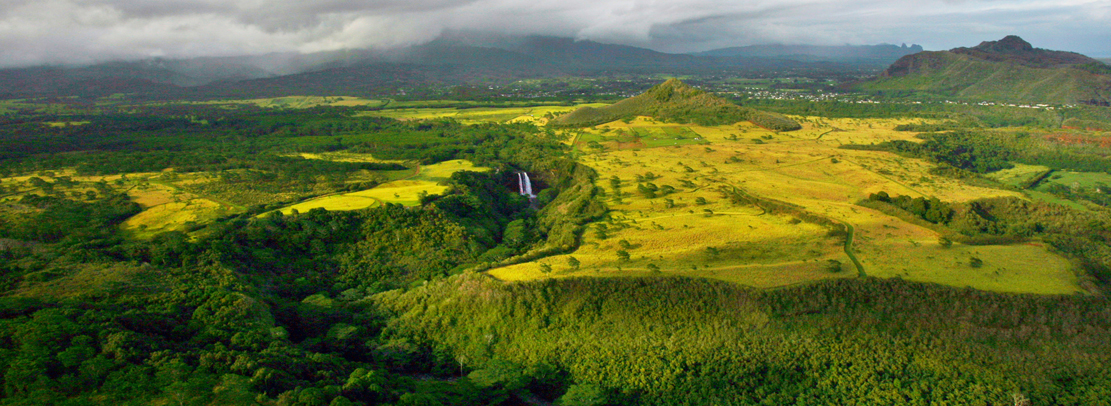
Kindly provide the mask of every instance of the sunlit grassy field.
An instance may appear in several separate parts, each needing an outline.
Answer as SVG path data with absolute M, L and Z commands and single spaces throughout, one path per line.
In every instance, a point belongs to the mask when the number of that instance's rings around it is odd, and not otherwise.
M 383 160 L 374 158 L 371 154 L 352 153 L 344 151 L 336 151 L 334 152 L 312 153 L 299 153 L 295 155 L 305 159 L 312 159 L 325 160 L 339 162 L 372 163 L 404 163 L 403 161 L 391 160 Z
M 986 174 L 986 176 L 1002 183 L 1014 186 L 1020 186 L 1031 180 L 1035 176 L 1046 171 L 1050 167 L 1039 165 L 1016 164 L 1013 167 Z
M 573 254 L 546 258 L 539 261 L 492 270 L 490 274 L 501 279 L 510 280 L 580 276 L 677 275 L 715 278 L 758 287 L 771 287 L 833 277 L 850 277 L 856 275 L 849 265 L 838 272 L 828 270 L 828 259 L 849 264 L 838 241 L 825 237 L 826 229 L 813 224 L 795 222 L 790 216 L 762 214 L 760 209 L 744 207 L 734 208 L 720 202 L 697 207 L 691 214 L 692 206 L 646 211 L 624 211 L 614 216 L 615 221 L 596 223 L 584 236 L 582 246 Z M 603 239 L 596 231 L 601 223 L 608 227 Z M 580 262 L 576 270 L 568 261 L 569 256 Z M 620 250 L 630 253 L 627 261 L 618 257 Z M 711 214 L 702 210 L 709 207 L 721 209 Z M 553 271 L 546 274 L 541 264 L 549 265 Z
M 306 212 L 318 208 L 334 211 L 356 210 L 375 207 L 381 204 L 382 202 L 373 198 L 365 196 L 355 196 L 351 194 L 340 194 L 338 195 L 324 196 L 282 208 L 279 211 L 287 215 L 296 212 Z
M 965 246 L 958 244 L 942 249 L 936 232 L 854 204 L 874 192 L 885 191 L 893 195 L 936 197 L 945 201 L 958 202 L 993 196 L 1022 196 L 1020 192 L 971 186 L 949 178 L 929 174 L 930 163 L 883 152 L 838 149 L 841 144 L 867 144 L 893 140 L 917 141 L 914 133 L 894 131 L 895 126 L 920 120 L 798 118 L 804 129 L 782 134 L 744 123 L 726 126 L 706 127 L 662 123 L 642 117 L 627 123 L 616 122 L 589 128 L 574 143 L 584 154 L 579 159 L 603 174 L 597 184 L 607 190 L 614 220 L 593 224 L 584 235 L 582 246 L 572 254 L 491 270 L 490 275 L 507 280 L 576 276 L 658 275 L 674 274 L 715 278 L 758 287 L 781 286 L 818 279 L 855 276 L 855 269 L 837 239 L 826 237 L 827 228 L 795 220 L 787 215 L 761 215 L 758 208 L 730 204 L 717 189 L 737 187 L 755 195 L 797 205 L 807 212 L 855 227 L 853 248 L 869 276 L 901 278 L 995 291 L 1061 294 L 1081 291 L 1070 263 L 1041 245 Z M 637 192 L 638 183 L 675 187 L 675 194 L 648 199 Z M 620 179 L 622 196 L 618 200 L 609 180 L 612 175 Z M 627 240 L 629 259 L 618 258 L 619 241 Z M 842 263 L 842 272 L 829 272 L 830 259 Z M 594 235 L 599 223 L 608 229 L 605 240 Z M 972 256 L 981 259 L 984 265 L 976 269 L 968 265 Z M 568 255 L 579 262 L 576 270 L 567 259 Z M 679 140 L 664 137 L 683 134 Z
M 374 116 L 387 117 L 402 120 L 413 120 L 439 118 L 451 118 L 463 123 L 471 124 L 486 122 L 496 122 L 500 123 L 522 121 L 545 125 L 546 121 L 545 116 L 550 113 L 556 115 L 586 106 L 598 107 L 606 104 L 592 103 L 594 104 L 580 104 L 573 106 L 544 106 L 522 107 L 481 107 L 461 109 L 453 107 L 437 108 L 393 108 L 361 113 L 368 116 Z
M 491 170 L 488 168 L 476 166 L 470 161 L 456 159 L 458 160 L 450 160 L 431 165 L 425 165 L 420 167 L 419 172 L 412 178 L 415 180 L 438 181 L 447 180 L 453 173 L 461 171 L 484 172 Z
M 290 214 L 294 212 L 306 212 L 315 208 L 322 208 L 328 210 L 356 210 L 374 207 L 386 203 L 400 204 L 406 206 L 416 206 L 420 204 L 420 196 L 425 195 L 441 194 L 448 188 L 441 183 L 454 173 L 461 171 L 488 171 L 489 168 L 475 166 L 472 162 L 465 160 L 450 160 L 431 165 L 421 166 L 417 172 L 401 180 L 397 180 L 382 184 L 374 188 L 355 192 L 324 196 L 285 207 L 279 210 L 284 214 Z M 330 156 L 342 159 L 364 159 L 355 154 L 339 154 Z M 366 159 L 373 159 L 366 155 Z
M 248 184 L 225 184 L 218 173 L 203 172 L 179 174 L 174 171 L 90 176 L 76 176 L 72 170 L 68 170 L 0 179 L 9 191 L 0 196 L 0 202 L 14 203 L 27 194 L 45 195 L 50 193 L 78 196 L 97 191 L 95 184 L 106 186 L 115 192 L 122 192 L 143 208 L 141 212 L 125 220 L 119 227 L 135 238 L 145 239 L 167 231 L 187 231 L 194 226 L 201 226 L 218 218 L 247 211 L 248 205 L 295 199 L 300 192 L 269 193 L 257 190 Z M 414 169 L 402 171 L 381 171 L 372 175 L 387 182 L 372 189 L 349 193 L 333 194 L 311 199 L 279 209 L 287 215 L 295 211 L 304 212 L 317 208 L 332 210 L 355 210 L 373 207 L 386 203 L 414 206 L 419 205 L 421 195 L 442 194 L 448 187 L 441 184 L 457 171 L 488 171 L 489 168 L 479 167 L 467 160 L 452 160 L 421 167 L 413 163 Z M 365 154 L 335 152 L 316 154 L 302 154 L 305 159 L 325 159 L 346 162 L 383 162 Z M 33 185 L 33 176 L 52 184 L 50 192 Z M 3 215 L 28 215 L 14 206 Z M 71 182 L 64 186 L 57 181 L 63 177 Z M 356 181 L 364 180 L 357 173 L 351 177 Z
M 596 184 L 607 192 L 604 198 L 611 209 L 609 217 L 589 225 L 576 252 L 490 270 L 489 275 L 505 280 L 526 280 L 539 278 L 679 275 L 719 279 L 754 287 L 769 288 L 831 278 L 857 277 L 858 271 L 844 250 L 843 239 L 830 234 L 831 227 L 802 219 L 799 213 L 854 227 L 852 248 L 868 276 L 900 278 L 1004 292 L 1063 294 L 1081 291 L 1071 263 L 1040 244 L 940 247 L 939 233 L 855 204 L 875 192 L 960 202 L 998 196 L 1050 198 L 1037 191 L 1022 192 L 969 185 L 950 178 L 930 174 L 930 163 L 885 152 L 839 149 L 844 144 L 868 144 L 894 140 L 918 141 L 914 133 L 894 131 L 895 126 L 922 120 L 894 119 L 838 119 L 795 117 L 804 127 L 795 132 L 778 133 L 746 122 L 712 127 L 660 122 L 645 116 L 581 129 L 563 129 L 579 160 L 601 174 Z M 245 202 L 292 201 L 307 194 L 240 196 L 251 190 L 207 188 L 221 183 L 217 174 L 152 173 L 76 178 L 64 193 L 85 193 L 101 180 L 139 203 L 144 210 L 121 225 L 135 237 L 149 237 L 163 231 L 180 230 L 247 209 Z M 489 171 L 463 159 L 422 166 L 406 163 L 412 169 L 373 175 L 383 183 L 372 189 L 320 196 L 278 209 L 285 214 L 321 208 L 329 210 L 357 210 L 390 203 L 416 207 L 422 195 L 443 193 L 447 187 L 441 183 L 457 171 Z M 546 121 L 545 116 L 573 109 L 566 106 L 545 107 L 394 109 L 375 112 L 403 119 L 450 117 L 465 122 Z M 734 189 L 796 207 L 797 213 L 768 213 L 755 206 L 731 202 L 726 192 Z M 1059 172 L 1045 182 L 1089 187 L 1111 181 L 1111 175 Z M 1039 166 L 1019 165 L 990 175 L 1003 184 L 1018 185 L 1045 168 Z M 302 158 L 352 162 L 383 162 L 366 153 L 299 153 Z M 3 179 L 4 184 L 17 186 L 1 199 L 12 201 L 27 193 L 45 193 L 31 185 L 30 176 Z M 660 192 L 654 197 L 637 189 L 652 184 Z M 969 265 L 973 256 L 984 262 L 979 268 Z M 307 103 L 315 101 L 290 99 L 283 103 Z
M 129 218 L 121 224 L 122 228 L 140 238 L 149 238 L 161 232 L 183 230 L 190 224 L 202 224 L 238 211 L 234 208 L 226 206 L 211 200 L 161 184 L 144 182 L 128 189 L 127 194 L 142 207 L 143 211 Z
M 1075 210 L 1088 211 L 1088 207 L 1083 204 L 1056 196 L 1047 192 L 1051 185 L 1062 185 L 1068 187 L 1077 187 L 1092 188 L 1101 185 L 1111 185 L 1111 174 L 1083 172 L 1055 171 L 1052 175 L 1046 178 L 1036 187 L 1025 191 L 1030 198 L 1040 201 L 1067 206 Z M 1015 163 L 1013 168 L 1006 169 L 987 174 L 986 176 L 1005 184 L 1018 187 L 1023 187 L 1035 177 L 1047 171 L 1049 167 L 1038 165 L 1029 165 Z
M 1111 174 L 1098 172 L 1083 172 L 1061 171 L 1056 171 L 1038 187 L 1043 188 L 1051 184 L 1057 184 L 1069 187 L 1080 187 L 1087 188 L 1111 186 Z
M 203 224 L 220 217 L 240 212 L 244 209 L 186 191 L 165 180 L 166 173 L 134 173 L 125 175 L 77 176 L 71 171 L 56 171 L 48 174 L 29 175 L 0 179 L 5 184 L 16 186 L 16 191 L 3 196 L 0 201 L 14 202 L 26 194 L 44 195 L 52 193 L 79 199 L 86 193 L 96 193 L 97 189 L 93 184 L 101 184 L 116 192 L 124 193 L 142 208 L 141 212 L 125 220 L 120 227 L 134 238 L 149 238 L 161 232 L 186 230 L 191 224 Z M 53 184 L 49 192 L 33 186 L 30 180 L 33 176 Z M 65 186 L 59 180 L 63 176 L 71 182 Z
M 202 104 L 218 104 L 223 105 L 250 104 L 265 108 L 308 108 L 320 106 L 347 106 L 351 107 L 358 106 L 380 107 L 388 103 L 388 101 L 369 99 L 347 96 L 334 96 L 330 97 L 310 96 L 289 96 L 285 97 L 236 100 L 224 100 L 204 102 Z

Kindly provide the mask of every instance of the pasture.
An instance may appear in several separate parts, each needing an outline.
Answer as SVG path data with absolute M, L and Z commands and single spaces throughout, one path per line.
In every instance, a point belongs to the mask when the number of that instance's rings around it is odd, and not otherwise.
M 775 287 L 819 279 L 855 276 L 857 271 L 842 250 L 840 239 L 828 237 L 828 227 L 801 221 L 788 214 L 761 214 L 758 207 L 730 203 L 721 189 L 739 188 L 751 195 L 787 203 L 811 215 L 854 226 L 853 249 L 868 275 L 908 279 L 995 291 L 1059 294 L 1081 291 L 1070 262 L 1039 245 L 964 246 L 938 247 L 938 233 L 853 203 L 877 192 L 913 196 L 936 197 L 944 201 L 959 202 L 994 196 L 1024 196 L 1016 191 L 973 186 L 929 173 L 930 163 L 885 152 L 838 149 L 839 145 L 901 140 L 918 141 L 912 132 L 893 131 L 895 126 L 920 120 L 798 118 L 804 129 L 782 134 L 746 123 L 709 127 L 661 123 L 642 116 L 629 122 L 614 122 L 586 129 L 573 143 L 583 154 L 579 159 L 602 174 L 596 185 L 606 189 L 612 219 L 589 225 L 581 247 L 574 253 L 491 270 L 490 275 L 506 280 L 577 276 L 684 275 L 720 279 L 755 287 Z M 650 184 L 674 192 L 650 198 L 637 190 Z M 626 241 L 627 257 L 619 257 L 620 241 Z M 984 261 L 980 268 L 968 265 L 972 256 Z M 841 264 L 841 272 L 830 272 L 831 259 Z M 691 134 L 675 140 L 674 134 Z M 613 188 L 615 175 L 621 186 Z M 607 231 L 597 235 L 598 225 Z
M 77 176 L 71 171 L 58 171 L 34 176 L 28 175 L 1 179 L 0 183 L 9 185 L 11 193 L 5 194 L 1 200 L 13 202 L 27 194 L 53 194 L 83 200 L 86 193 L 97 195 L 104 193 L 103 188 L 125 194 L 142 208 L 141 212 L 125 220 L 119 227 L 134 238 L 146 239 L 165 231 L 187 231 L 191 225 L 202 225 L 217 218 L 241 212 L 245 209 L 187 191 L 167 180 L 169 173 L 136 173 L 124 175 L 89 176 Z M 182 179 L 175 176 L 175 180 L 185 182 L 190 178 Z M 48 184 L 32 181 L 34 177 Z
M 472 124 L 494 122 L 502 123 L 509 122 L 529 122 L 540 125 L 546 124 L 547 120 L 545 117 L 550 114 L 556 115 L 586 106 L 596 107 L 606 105 L 601 103 L 585 104 L 579 104 L 572 106 L 555 105 L 549 106 L 495 107 L 485 107 L 463 108 L 452 107 L 434 108 L 421 107 L 405 108 L 400 103 L 388 109 L 360 113 L 360 115 L 386 117 L 402 120 L 414 120 L 440 118 L 450 118 L 466 124 Z
M 1061 171 L 1056 171 L 1040 182 L 1035 188 L 1024 190 L 1025 194 L 1032 199 L 1053 204 L 1063 205 L 1079 211 L 1089 211 L 1089 207 L 1075 201 L 1059 197 L 1048 192 L 1052 185 L 1058 185 L 1073 188 L 1081 187 L 1086 188 L 1094 188 L 1103 185 L 1111 185 L 1111 175 L 1100 173 Z M 1047 171 L 1050 167 L 1039 165 L 1031 165 L 1015 163 L 1013 168 L 1006 169 L 986 174 L 986 176 L 1001 183 L 1016 187 L 1026 187 L 1031 180 Z
M 367 154 L 353 153 L 345 151 L 336 151 L 332 152 L 312 153 L 302 152 L 295 155 L 305 159 L 310 159 L 325 160 L 337 162 L 362 163 L 404 163 L 403 161 L 391 160 L 382 160 L 374 158 L 371 154 Z
M 334 96 L 330 97 L 310 96 L 288 96 L 282 97 L 238 100 L 225 100 L 202 102 L 200 104 L 232 105 L 243 104 L 249 104 L 264 108 L 286 108 L 299 109 L 310 108 L 320 106 L 331 106 L 354 107 L 362 106 L 371 107 L 381 107 L 387 105 L 390 101 L 384 100 L 366 99 L 348 96 Z
M 776 132 L 745 122 L 715 127 L 660 122 L 646 116 L 582 129 L 563 129 L 580 162 L 596 169 L 610 211 L 607 218 L 587 225 L 579 248 L 571 253 L 489 270 L 489 274 L 504 281 L 548 278 L 674 275 L 711 278 L 765 289 L 824 279 L 854 277 L 860 274 L 845 251 L 845 237 L 836 225 L 849 225 L 854 230 L 851 249 L 868 275 L 1016 293 L 1067 294 L 1081 291 L 1072 263 L 1040 244 L 941 247 L 938 232 L 854 204 L 876 192 L 961 202 L 997 196 L 1045 198 L 1041 192 L 975 186 L 930 173 L 931 163 L 886 152 L 840 149 L 844 144 L 869 144 L 895 140 L 919 141 L 913 132 L 894 131 L 897 125 L 923 122 L 919 119 L 832 119 L 817 117 L 795 117 L 804 128 L 793 132 Z M 314 197 L 275 210 L 285 213 L 304 212 L 317 208 L 332 210 L 357 210 L 389 203 L 416 207 L 422 196 L 446 192 L 445 180 L 458 171 L 489 171 L 466 160 L 452 160 L 402 171 L 377 172 L 351 177 L 348 182 L 374 180 L 382 183 L 371 189 L 333 194 L 331 189 L 265 191 L 250 186 L 250 170 L 186 174 L 158 173 L 72 178 L 76 182 L 61 189 L 62 193 L 86 193 L 99 181 L 127 194 L 145 210 L 122 224 L 122 228 L 140 239 L 168 230 L 187 230 L 216 218 L 245 211 L 248 206 Z M 515 107 L 499 108 L 399 108 L 364 113 L 406 119 L 446 117 L 469 123 L 523 121 L 545 124 L 547 115 L 576 108 L 567 106 Z M 1111 182 L 1111 175 L 1061 172 L 1045 182 L 1089 187 Z M 1044 168 L 1039 166 L 1019 165 L 990 175 L 1002 184 L 1019 185 Z M 300 153 L 301 158 L 351 162 L 383 162 L 366 153 Z M 43 193 L 28 176 L 4 179 L 10 200 L 28 193 Z M 781 208 L 773 213 L 733 195 L 734 189 Z M 289 100 L 283 103 L 337 102 L 357 100 Z M 373 135 L 343 135 L 344 144 Z
M 127 195 L 142 207 L 143 211 L 129 218 L 121 224 L 121 228 L 137 238 L 150 238 L 165 231 L 186 231 L 191 224 L 204 224 L 216 219 L 239 211 L 238 209 L 192 194 L 162 183 L 150 182 L 148 178 L 144 178 L 126 190 Z
M 986 174 L 986 176 L 1001 183 L 1013 186 L 1019 187 L 1027 183 L 1034 177 L 1048 170 L 1050 167 L 1039 165 L 1031 165 L 1015 163 L 1013 167 Z
M 356 210 L 375 207 L 385 203 L 399 204 L 410 207 L 419 205 L 421 196 L 445 193 L 448 187 L 441 183 L 448 179 L 453 173 L 461 171 L 488 171 L 489 168 L 479 167 L 466 160 L 450 160 L 431 165 L 421 166 L 412 174 L 404 178 L 382 184 L 370 189 L 355 192 L 329 195 L 323 196 L 278 209 L 282 214 L 290 214 L 294 212 L 306 212 L 315 208 L 322 208 L 328 210 Z M 331 157 L 342 157 L 342 159 L 358 159 L 355 153 L 344 155 L 331 155 Z
M 1098 172 L 1083 172 L 1061 171 L 1056 171 L 1037 188 L 1042 189 L 1052 184 L 1057 184 L 1069 187 L 1075 188 L 1079 187 L 1084 188 L 1106 187 L 1111 186 L 1111 174 Z

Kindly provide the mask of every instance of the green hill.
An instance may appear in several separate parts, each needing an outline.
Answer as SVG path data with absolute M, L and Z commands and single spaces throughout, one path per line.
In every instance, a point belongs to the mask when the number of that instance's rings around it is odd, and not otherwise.
M 1111 101 L 1111 70 L 1103 63 L 1079 54 L 1033 48 L 1030 44 L 1015 36 L 1009 36 L 999 41 L 989 41 L 972 48 L 957 48 L 949 51 L 923 52 L 901 58 L 874 80 L 858 84 L 859 89 L 867 91 L 916 91 L 969 100 L 1029 103 L 1110 105 Z
M 578 127 L 595 125 L 636 116 L 648 116 L 667 121 L 711 125 L 731 124 L 741 121 L 749 121 L 766 128 L 781 131 L 791 131 L 801 128 L 798 123 L 782 115 L 742 107 L 714 95 L 691 87 L 676 79 L 670 79 L 641 94 L 601 108 L 585 107 L 559 117 L 551 122 L 555 126 Z

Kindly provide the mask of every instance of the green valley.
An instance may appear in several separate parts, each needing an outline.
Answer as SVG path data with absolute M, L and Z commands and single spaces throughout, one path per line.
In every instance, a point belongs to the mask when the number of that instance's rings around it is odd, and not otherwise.
M 250 70 L 234 61 L 130 63 L 109 66 L 137 76 L 125 81 L 96 66 L 0 70 L 0 83 L 19 83 L 0 104 L 0 406 L 57 404 L 337 406 L 354 405 L 1100 405 L 1111 393 L 1111 110 L 1106 105 L 1106 73 L 1082 55 L 1037 49 L 1015 37 L 951 51 L 923 52 L 919 45 L 859 47 L 770 46 L 678 54 L 545 36 L 506 41 L 458 34 L 469 46 L 442 39 L 400 53 L 344 52 L 318 69 L 282 75 Z M 305 60 L 265 55 L 253 57 L 275 68 Z M 874 66 L 899 59 L 882 75 Z

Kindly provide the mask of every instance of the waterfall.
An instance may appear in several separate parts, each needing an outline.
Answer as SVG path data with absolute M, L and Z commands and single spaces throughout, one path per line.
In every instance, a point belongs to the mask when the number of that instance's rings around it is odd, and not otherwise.
M 531 182 L 527 173 L 522 171 L 523 172 L 518 172 L 519 190 L 519 194 L 527 196 L 531 198 L 535 198 L 537 196 L 533 194 Z

